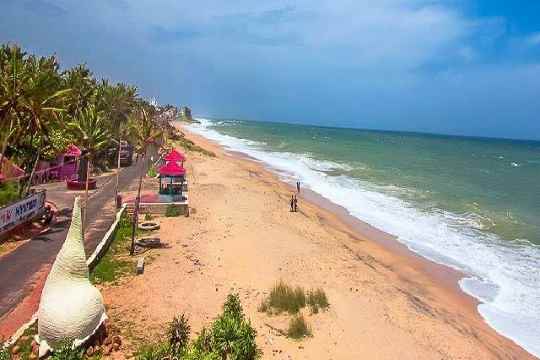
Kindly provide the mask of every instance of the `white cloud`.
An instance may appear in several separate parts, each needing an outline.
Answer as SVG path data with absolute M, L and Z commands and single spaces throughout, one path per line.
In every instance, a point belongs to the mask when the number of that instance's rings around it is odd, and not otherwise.
M 536 32 L 538 33 L 534 33 L 526 38 L 526 43 L 531 46 L 539 46 L 540 44 L 540 32 Z

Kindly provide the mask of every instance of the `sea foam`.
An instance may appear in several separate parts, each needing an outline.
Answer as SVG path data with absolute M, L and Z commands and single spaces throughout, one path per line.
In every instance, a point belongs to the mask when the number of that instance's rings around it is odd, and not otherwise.
M 540 248 L 526 241 L 505 242 L 493 234 L 482 231 L 481 223 L 475 214 L 456 214 L 440 209 L 421 210 L 414 207 L 411 203 L 392 195 L 392 191 L 364 181 L 343 175 L 332 176 L 327 173 L 333 170 L 350 170 L 350 165 L 312 158 L 308 155 L 275 151 L 264 148 L 264 144 L 225 135 L 211 129 L 212 121 L 200 118 L 201 123 L 190 125 L 190 130 L 216 142 L 228 149 L 244 153 L 262 162 L 279 173 L 282 179 L 289 182 L 301 181 L 303 185 L 348 210 L 350 214 L 382 230 L 394 235 L 411 250 L 435 262 L 449 266 L 466 274 L 459 284 L 462 290 L 481 301 L 477 309 L 489 325 L 536 356 L 540 357 L 540 283 L 538 267 L 540 263 Z

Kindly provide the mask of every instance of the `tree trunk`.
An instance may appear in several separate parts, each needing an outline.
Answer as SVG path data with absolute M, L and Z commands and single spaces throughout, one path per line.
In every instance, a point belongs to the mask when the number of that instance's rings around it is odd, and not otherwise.
M 85 231 L 86 230 L 87 220 L 88 198 L 89 181 L 90 177 L 89 175 L 90 161 L 90 154 L 88 154 L 88 157 L 86 165 L 86 172 L 85 193 L 85 204 L 84 208 L 83 227 L 83 231 Z
M 119 137 L 118 151 L 117 158 L 117 170 L 116 175 L 115 194 L 115 202 L 118 195 L 119 191 L 119 175 L 121 160 L 120 156 L 121 148 L 121 138 Z
M 32 185 L 33 176 L 34 176 L 40 156 L 42 146 L 39 146 L 34 164 L 32 168 L 30 176 L 28 180 L 28 183 L 24 192 L 24 196 L 26 196 L 30 190 L 30 189 Z
M 13 122 L 11 120 L 9 130 L 2 144 L 2 148 L 0 154 L 0 174 L 2 171 L 2 166 L 5 155 L 4 155 L 7 148 L 8 143 L 10 138 L 12 134 L 12 126 Z
M 131 240 L 130 255 L 133 256 L 135 252 L 135 234 L 138 223 L 138 216 L 140 200 L 140 196 L 142 184 L 142 180 L 146 170 L 145 163 L 146 165 L 146 147 L 143 153 L 144 155 L 143 159 L 142 170 L 140 174 L 138 187 L 137 196 L 135 200 L 133 216 Z
M 7 148 L 9 136 L 9 133 L 8 135 L 4 141 L 3 140 L 2 148 L 0 154 L 0 173 L 2 173 L 3 163 L 3 161 L 5 156 L 4 154 Z

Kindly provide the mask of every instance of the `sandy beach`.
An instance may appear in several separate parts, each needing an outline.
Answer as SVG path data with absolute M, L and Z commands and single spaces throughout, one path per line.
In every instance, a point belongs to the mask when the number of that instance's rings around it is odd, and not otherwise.
M 154 251 L 143 275 L 125 278 L 120 284 L 101 286 L 111 321 L 120 327 L 126 338 L 155 340 L 165 329 L 165 325 L 176 315 L 184 313 L 189 317 L 193 332 L 197 332 L 218 314 L 227 295 L 232 292 L 239 293 L 245 312 L 258 332 L 258 343 L 264 353 L 263 359 L 527 359 L 534 357 L 490 328 L 478 314 L 475 300 L 460 291 L 456 283 L 461 274 L 416 256 L 384 233 L 348 216 L 344 210 L 309 192 L 300 193 L 298 214 L 289 212 L 289 199 L 294 190 L 261 165 L 239 154 L 226 153 L 221 147 L 182 128 L 188 138 L 200 146 L 215 153 L 216 158 L 189 151 L 187 163 L 191 217 L 161 218 L 160 239 L 169 246 Z M 296 342 L 283 336 L 274 329 L 286 329 L 290 316 L 270 316 L 256 310 L 272 286 L 279 280 L 306 288 L 324 288 L 330 303 L 329 310 L 316 314 L 304 313 L 314 336 Z

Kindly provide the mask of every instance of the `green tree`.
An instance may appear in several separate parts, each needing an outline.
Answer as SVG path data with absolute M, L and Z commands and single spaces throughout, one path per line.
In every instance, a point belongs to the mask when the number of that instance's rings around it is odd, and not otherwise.
M 163 138 L 163 131 L 159 128 L 154 120 L 155 110 L 153 106 L 141 103 L 138 113 L 136 117 L 131 118 L 130 123 L 130 132 L 135 142 L 136 151 L 141 154 L 144 162 L 139 178 L 138 188 L 133 215 L 130 255 L 134 255 L 135 245 L 135 232 L 137 225 L 140 200 L 140 196 L 142 184 L 142 179 L 146 171 L 146 165 L 148 161 L 147 156 L 148 149 L 151 145 L 155 145 Z
M 22 91 L 22 95 L 19 99 L 18 111 L 21 115 L 18 116 L 20 129 L 28 147 L 35 149 L 35 156 L 26 188 L 26 193 L 31 185 L 34 173 L 44 146 L 48 141 L 49 130 L 55 126 L 59 126 L 59 113 L 65 111 L 63 104 L 63 99 L 70 91 L 70 89 L 66 89 L 61 86 L 62 81 L 59 73 L 59 65 L 55 56 L 47 57 L 38 57 L 30 55 L 25 63 L 28 74 L 28 79 L 24 84 Z

